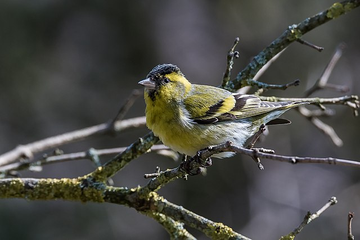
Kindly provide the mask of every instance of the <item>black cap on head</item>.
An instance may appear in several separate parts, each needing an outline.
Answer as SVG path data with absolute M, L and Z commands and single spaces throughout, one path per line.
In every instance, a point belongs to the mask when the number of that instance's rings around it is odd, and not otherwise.
M 179 74 L 183 75 L 180 70 L 176 65 L 172 64 L 162 64 L 158 65 L 151 70 L 147 76 L 147 78 L 151 78 L 152 77 L 161 75 L 162 76 L 170 73 L 175 72 Z

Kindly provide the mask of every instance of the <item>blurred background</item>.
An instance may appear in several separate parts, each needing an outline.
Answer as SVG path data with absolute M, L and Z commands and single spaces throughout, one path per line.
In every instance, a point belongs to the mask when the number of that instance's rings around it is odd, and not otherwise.
M 259 52 L 276 38 L 290 25 L 301 21 L 331 6 L 333 1 L 325 0 L 283 1 L 203 1 L 87 1 L 1 0 L 0 8 L 0 154 L 8 151 L 19 145 L 101 123 L 112 119 L 131 92 L 155 65 L 162 63 L 173 63 L 178 65 L 191 82 L 219 86 L 226 64 L 226 53 L 238 35 L 240 57 L 234 64 L 234 76 Z M 262 160 L 266 170 L 260 171 L 250 158 L 239 155 L 229 159 L 215 160 L 205 176 L 190 177 L 188 181 L 177 180 L 159 192 L 167 199 L 214 221 L 226 224 L 245 236 L 255 239 L 276 239 L 287 234 L 300 224 L 307 211 L 315 212 L 334 195 L 340 202 L 328 210 L 318 219 L 305 228 L 297 239 L 344 239 L 347 235 L 347 215 L 350 210 L 356 213 L 353 228 L 355 236 L 360 236 L 360 169 L 339 166 L 310 164 L 298 165 Z M 0 239 L 78 239 L 169 239 L 168 234 L 157 222 L 124 206 L 60 201 L 28 201 L 20 199 L 0 200 Z M 306 89 L 310 88 L 323 71 L 338 44 L 344 42 L 347 46 L 330 79 L 331 83 L 347 85 L 351 90 L 349 94 L 360 94 L 360 55 L 359 32 L 360 13 L 357 9 L 306 34 L 303 38 L 326 49 L 321 53 L 298 43 L 293 43 L 265 73 L 260 80 L 264 82 L 283 84 L 300 78 L 301 86 L 283 91 L 268 91 L 266 95 L 301 97 Z M 329 139 L 295 111 L 288 112 L 285 116 L 293 121 L 292 125 L 270 128 L 270 134 L 258 146 L 274 149 L 277 153 L 303 156 L 332 157 L 360 160 L 359 134 L 360 118 L 354 118 L 351 109 L 342 106 L 330 107 L 336 110 L 336 116 L 323 120 L 334 128 L 344 142 L 344 147 L 335 147 Z M 153 171 L 157 165 L 162 169 L 177 167 L 179 162 L 154 154 L 148 154 L 134 161 L 114 177 L 115 186 L 133 187 L 148 183 L 142 176 Z M 87 150 L 92 147 L 97 149 L 126 146 L 149 131 L 145 128 L 125 131 L 116 137 L 104 136 L 60 147 L 67 153 Z M 89 160 L 83 160 L 45 166 L 42 172 L 21 171 L 21 177 L 75 177 L 91 172 L 95 167 Z M 143 116 L 145 107 L 144 100 L 140 97 L 125 118 Z M 343 94 L 330 91 L 320 91 L 315 96 L 339 96 Z M 202 233 L 189 229 L 198 239 L 206 239 Z M 105 163 L 111 157 L 103 157 Z

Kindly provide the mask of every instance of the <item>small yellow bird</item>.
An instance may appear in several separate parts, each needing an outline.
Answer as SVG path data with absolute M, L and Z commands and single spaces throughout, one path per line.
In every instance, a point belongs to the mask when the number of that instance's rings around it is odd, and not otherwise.
M 232 93 L 226 90 L 216 87 L 204 85 L 191 84 L 177 66 L 172 64 L 163 64 L 155 67 L 151 70 L 145 79 L 139 82 L 139 84 L 145 86 L 146 120 L 147 127 L 153 131 L 155 135 L 159 137 L 164 144 L 174 150 L 193 157 L 200 150 L 212 145 L 220 144 L 229 141 L 238 146 L 243 146 L 247 140 L 257 132 L 262 124 L 269 124 L 290 123 L 286 120 L 282 121 L 275 120 L 285 112 L 290 109 L 306 103 L 302 102 L 271 102 L 263 101 L 254 95 Z M 232 156 L 233 153 L 227 152 L 213 155 L 220 158 Z

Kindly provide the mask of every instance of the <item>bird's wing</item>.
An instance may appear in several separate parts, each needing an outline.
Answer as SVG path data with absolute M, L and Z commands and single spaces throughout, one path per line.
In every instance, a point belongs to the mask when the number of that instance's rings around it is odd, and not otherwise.
M 260 115 L 279 109 L 285 109 L 294 106 L 294 102 L 270 102 L 262 101 L 257 97 L 253 95 L 239 94 L 233 94 L 225 90 L 209 86 L 193 85 L 194 89 L 190 96 L 185 99 L 184 102 L 185 107 L 189 113 L 190 119 L 200 124 L 207 124 L 222 121 L 226 121 L 254 117 Z
M 192 89 L 188 96 L 184 99 L 184 105 L 189 114 L 191 119 L 199 123 L 211 123 L 218 120 L 221 115 L 226 114 L 230 111 L 235 107 L 236 101 L 232 93 L 226 90 L 215 87 L 203 85 L 199 85 L 193 84 Z
M 250 95 L 234 93 L 233 95 L 236 101 L 235 108 L 231 109 L 230 113 L 236 116 L 237 119 L 252 117 L 260 115 L 279 109 L 285 109 L 293 105 L 295 103 L 291 102 L 274 102 L 262 101 L 257 97 L 254 95 Z

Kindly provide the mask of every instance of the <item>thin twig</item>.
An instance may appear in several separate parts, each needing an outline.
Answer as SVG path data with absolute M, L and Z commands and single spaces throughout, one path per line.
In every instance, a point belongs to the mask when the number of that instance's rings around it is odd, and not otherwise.
M 199 151 L 198 155 L 199 155 L 201 159 L 205 159 L 210 157 L 211 155 L 223 152 L 233 152 L 242 154 L 247 155 L 251 157 L 258 157 L 263 159 L 267 159 L 290 163 L 294 164 L 301 163 L 316 163 L 338 165 L 356 167 L 360 167 L 360 162 L 356 161 L 335 158 L 329 157 L 325 158 L 313 157 L 305 157 L 291 156 L 281 155 L 260 151 L 256 148 L 252 149 L 248 149 L 246 148 L 233 145 L 231 142 L 227 142 L 219 145 L 212 146 L 203 150 Z
M 96 155 L 97 157 L 117 154 L 125 151 L 128 147 L 119 147 L 121 148 L 101 149 L 96 149 L 92 148 L 87 151 L 64 154 L 58 155 L 48 156 L 42 159 L 30 162 L 31 161 L 22 161 L 9 164 L 4 166 L 0 166 L 0 173 L 5 176 L 11 171 L 19 171 L 27 169 L 31 170 L 35 167 L 39 167 L 51 164 L 79 160 L 88 159 L 92 160 L 92 156 Z M 149 151 L 157 151 L 168 150 L 169 148 L 164 145 L 153 145 Z M 97 167 L 100 164 L 95 163 Z
M 145 117 L 134 118 L 126 120 L 122 120 L 125 115 L 133 104 L 137 97 L 141 95 L 139 90 L 134 90 L 118 112 L 116 117 L 109 123 L 105 123 L 82 129 L 47 138 L 28 144 L 24 145 L 20 145 L 14 149 L 4 154 L 0 155 L 0 167 L 16 161 L 22 158 L 29 159 L 31 160 L 36 153 L 41 152 L 48 149 L 75 142 L 83 140 L 96 135 L 112 133 L 117 133 L 123 130 L 128 128 L 144 126 L 145 124 Z
M 354 240 L 355 238 L 353 234 L 352 233 L 352 222 L 354 217 L 354 213 L 353 212 L 349 212 L 348 215 L 348 240 Z
M 304 218 L 304 219 L 300 225 L 292 232 L 289 235 L 281 237 L 280 239 L 292 239 L 302 231 L 305 226 L 309 224 L 314 220 L 317 218 L 326 210 L 331 206 L 337 203 L 337 199 L 335 197 L 331 197 L 329 201 L 320 209 L 316 212 L 317 213 L 311 214 L 309 211 Z
M 253 149 L 255 144 L 266 129 L 266 127 L 263 123 L 255 134 L 249 143 L 247 147 L 249 149 Z M 261 162 L 260 158 L 259 158 L 256 156 L 254 156 L 253 159 L 257 164 L 259 169 L 262 170 L 264 170 L 264 167 Z M 275 153 L 274 151 L 273 153 Z
M 335 115 L 335 111 L 334 110 L 329 108 L 323 109 L 318 109 L 310 110 L 307 108 L 303 106 L 300 106 L 297 108 L 301 114 L 305 117 L 309 118 L 314 117 L 330 117 Z
M 300 112 L 299 113 L 307 119 L 316 127 L 331 139 L 334 144 L 334 145 L 339 147 L 343 145 L 343 141 L 341 139 L 334 130 L 335 129 L 321 120 L 317 117 L 333 115 L 334 113 L 331 109 L 319 110 L 321 111 L 314 110 L 310 110 L 303 106 L 300 106 L 300 107 L 296 109 Z
M 308 118 L 315 127 L 316 127 L 327 136 L 331 139 L 335 146 L 339 147 L 343 146 L 343 142 L 342 140 L 337 134 L 334 129 L 334 128 L 320 120 L 319 118 L 315 117 Z
M 0 166 L 6 165 L 16 161 L 22 158 L 33 159 L 34 154 L 53 148 L 61 146 L 67 144 L 80 141 L 95 136 L 110 133 L 108 132 L 113 131 L 113 127 L 108 123 L 104 123 L 98 125 L 74 131 L 51 137 L 47 138 L 31 143 L 24 145 L 20 145 L 14 149 L 0 156 Z M 118 132 L 131 128 L 135 128 L 141 126 L 145 126 L 145 117 L 139 117 L 118 121 L 116 121 L 114 125 L 115 131 Z
M 260 137 L 264 132 L 266 130 L 266 126 L 263 124 L 262 124 L 259 129 L 252 138 L 247 147 L 248 149 L 252 149 Z
M 178 167 L 154 173 L 145 174 L 144 178 L 152 178 L 146 187 L 147 191 L 156 191 L 170 182 L 178 178 L 184 178 L 187 174 L 192 175 L 196 175 L 200 173 L 200 168 L 206 166 L 206 162 L 212 155 L 223 152 L 233 152 L 246 155 L 254 159 L 266 159 L 287 162 L 292 164 L 303 163 L 315 163 L 337 165 L 355 167 L 360 167 L 360 162 L 350 160 L 327 157 L 328 158 L 310 157 L 304 157 L 280 155 L 274 153 L 270 151 L 254 148 L 250 149 L 233 145 L 230 141 L 226 143 L 209 147 L 198 152 L 194 157 L 181 163 Z
M 258 81 L 258 80 L 263 74 L 272 64 L 272 63 L 276 61 L 280 56 L 287 48 L 285 48 L 277 54 L 264 65 L 256 74 L 253 78 L 253 81 Z M 251 86 L 245 86 L 241 88 L 236 92 L 243 94 L 244 94 L 248 93 L 251 88 Z
M 134 89 L 130 95 L 126 100 L 125 102 L 119 110 L 116 116 L 113 120 L 111 124 L 113 125 L 118 121 L 123 119 L 126 114 L 133 105 L 137 98 L 142 95 L 143 91 L 138 89 Z
M 144 191 L 152 192 L 153 191 L 157 191 L 164 186 L 169 183 L 179 178 L 184 178 L 186 174 L 186 173 L 183 168 L 183 164 L 180 164 L 180 166 L 175 168 L 157 172 L 155 173 L 145 174 L 144 177 L 147 178 L 151 178 L 151 179 L 148 184 L 144 187 L 143 186 Z
M 223 77 L 223 81 L 222 84 L 226 84 L 229 80 L 230 82 L 232 68 L 234 63 L 234 58 L 238 58 L 239 56 L 239 52 L 237 51 L 235 51 L 235 49 L 239 42 L 239 37 L 236 37 L 234 41 L 233 45 L 229 51 L 227 57 L 227 63 L 226 70 Z
M 310 89 L 305 92 L 305 96 L 307 97 L 314 93 L 316 91 L 326 88 L 331 88 L 337 90 L 335 91 L 345 92 L 349 90 L 349 88 L 345 86 L 341 86 L 328 83 L 329 78 L 334 68 L 338 61 L 341 57 L 346 44 L 342 43 L 337 46 L 337 47 L 331 59 L 325 68 L 323 72 L 320 77 Z
M 244 86 L 255 86 L 259 88 L 261 88 L 266 90 L 270 89 L 285 90 L 290 87 L 293 86 L 297 86 L 300 84 L 300 80 L 298 79 L 297 79 L 292 82 L 284 84 L 279 85 L 277 84 L 270 84 L 258 81 L 251 79 L 247 79 L 244 83 L 243 82 Z
M 309 47 L 314 49 L 320 52 L 321 52 L 325 49 L 322 47 L 320 47 L 307 41 L 300 38 L 296 40 L 298 41 L 296 42 L 298 42 L 304 45 L 309 46 Z
M 326 88 L 330 88 L 340 92 L 344 92 L 350 90 L 345 86 L 336 85 L 328 83 L 329 78 L 336 64 L 342 55 L 345 44 L 342 43 L 338 45 L 331 59 L 327 65 L 323 72 L 319 78 L 315 83 L 309 90 L 305 92 L 306 98 L 315 92 Z M 339 147 L 343 145 L 343 142 L 339 136 L 335 132 L 334 128 L 320 120 L 318 117 L 328 115 L 331 111 L 323 108 L 322 111 L 314 110 L 309 110 L 304 106 L 299 106 L 298 111 L 305 117 L 316 127 L 331 139 L 334 144 Z M 347 105 L 353 108 L 355 117 L 357 114 L 357 109 L 360 101 L 356 100 L 350 101 L 350 105 L 345 103 Z
M 355 8 L 359 7 L 360 1 L 358 0 L 348 0 L 346 1 L 338 2 L 329 7 L 328 9 L 308 18 L 300 23 L 289 26 L 283 33 L 281 36 L 276 39 L 262 51 L 258 55 L 254 57 L 250 63 L 237 75 L 236 79 L 223 84 L 222 87 L 231 91 L 235 91 L 245 85 L 247 85 L 243 83 L 248 79 L 253 79 L 257 72 L 270 60 L 281 51 L 295 41 L 299 39 L 304 35 L 310 31 L 321 25 L 342 15 Z
M 274 97 L 259 96 L 260 99 L 264 101 L 278 102 L 279 101 L 286 101 L 307 102 L 316 105 L 321 108 L 324 108 L 322 104 L 338 104 L 347 106 L 351 108 L 352 108 L 354 115 L 357 116 L 357 112 L 359 107 L 360 107 L 359 98 L 357 95 L 350 95 L 348 96 L 344 96 L 332 98 L 290 98 Z

